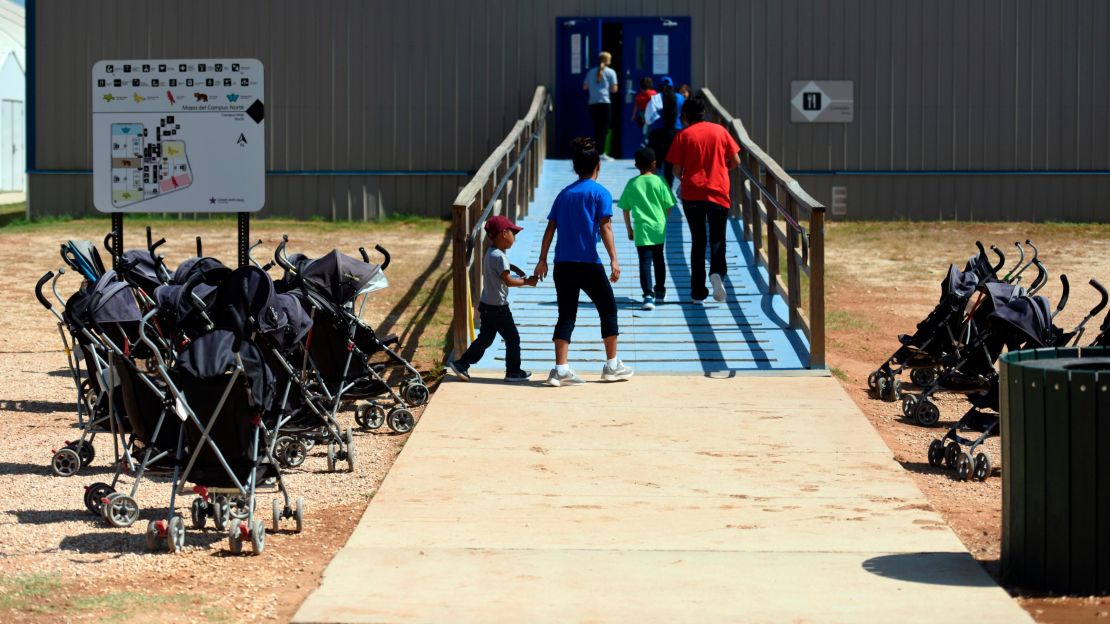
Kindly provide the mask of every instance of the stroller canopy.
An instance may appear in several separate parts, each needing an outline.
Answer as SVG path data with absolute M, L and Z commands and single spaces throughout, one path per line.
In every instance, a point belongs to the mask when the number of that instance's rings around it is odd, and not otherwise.
M 1026 348 L 1037 348 L 1056 345 L 1063 336 L 1063 332 L 1052 324 L 1052 315 L 1050 303 L 1045 297 L 1024 295 L 1017 297 L 994 312 L 990 318 L 999 331 L 1007 332 L 1016 337 L 1014 343 L 1022 345 Z
M 219 379 L 235 366 L 235 355 L 232 349 L 236 338 L 233 332 L 222 329 L 216 329 L 201 336 L 189 343 L 176 359 L 175 372 L 179 375 L 183 374 L 202 381 Z M 273 376 L 256 345 L 244 340 L 241 344 L 239 354 L 244 366 L 244 373 L 249 386 L 253 404 L 266 411 L 270 410 L 273 394 Z M 222 393 L 222 388 L 214 391 Z
M 136 322 L 142 319 L 142 315 L 128 284 L 120 279 L 114 271 L 107 271 L 94 286 L 88 299 L 86 310 L 87 318 L 96 324 Z
M 81 274 L 90 282 L 97 282 L 105 272 L 105 268 L 98 251 L 92 242 L 85 240 L 71 240 L 61 245 L 60 252 L 63 260 L 72 268 Z
M 175 271 L 170 282 L 176 284 L 185 284 L 193 274 L 200 272 L 206 275 L 205 281 L 209 283 L 215 283 L 224 276 L 219 273 L 226 273 L 231 271 L 217 259 L 209 257 L 191 257 L 182 262 Z
M 118 265 L 119 272 L 124 279 L 147 293 L 153 293 L 162 283 L 154 260 L 148 250 L 134 249 L 123 252 Z
M 337 250 L 333 251 L 318 259 L 306 262 L 302 265 L 301 278 L 317 292 L 325 296 L 335 305 L 342 305 L 352 301 L 358 296 L 386 288 L 389 282 L 380 266 L 344 255 Z
M 974 293 L 980 281 L 978 276 L 972 271 L 959 271 L 955 265 L 950 265 L 947 276 L 941 283 L 941 289 L 942 297 L 949 297 L 958 300 L 966 300 Z
M 276 340 L 282 349 L 288 349 L 305 338 L 312 326 L 312 320 L 301 301 L 300 297 L 293 293 L 276 294 L 272 303 L 273 315 L 267 312 L 267 316 L 276 318 L 273 329 L 267 332 Z

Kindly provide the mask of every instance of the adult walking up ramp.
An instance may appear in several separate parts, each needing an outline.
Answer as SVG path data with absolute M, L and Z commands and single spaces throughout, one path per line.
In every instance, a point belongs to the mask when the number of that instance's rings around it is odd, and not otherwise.
M 326 570 L 322 583 L 294 617 L 305 622 L 933 622 L 941 605 L 973 605 L 976 622 L 1022 622 L 1030 618 L 979 566 L 928 503 L 836 381 L 830 377 L 658 376 L 611 384 L 592 383 L 568 388 L 476 382 L 443 384 L 351 538 Z

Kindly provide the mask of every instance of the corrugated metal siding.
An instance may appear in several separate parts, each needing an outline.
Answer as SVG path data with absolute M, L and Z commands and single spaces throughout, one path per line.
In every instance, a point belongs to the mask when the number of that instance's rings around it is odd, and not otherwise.
M 267 68 L 268 170 L 474 170 L 523 112 L 537 83 L 554 86 L 554 20 L 556 16 L 691 15 L 694 79 L 709 87 L 786 168 L 808 170 L 1109 169 L 1110 158 L 1110 11 L 1103 0 L 934 0 L 734 0 L 555 0 L 541 4 L 499 0 L 471 3 L 272 0 L 170 2 L 166 0 L 39 0 L 35 51 L 38 169 L 88 169 L 90 160 L 89 67 L 101 58 L 247 56 L 260 58 Z M 1036 204 L 1038 218 L 1060 218 L 1063 211 L 1107 219 L 1103 180 L 1093 177 L 1054 176 L 979 186 L 962 177 L 940 185 L 937 178 L 851 178 L 852 187 L 875 184 L 875 204 L 851 203 L 865 214 L 927 216 L 942 206 L 970 204 L 1001 214 L 1012 204 Z M 267 209 L 326 215 L 368 194 L 350 188 L 392 189 L 390 202 L 407 212 L 451 203 L 453 180 L 431 186 L 425 178 L 310 182 L 270 180 L 268 190 L 293 192 L 294 198 L 270 197 Z M 789 82 L 802 79 L 838 79 L 855 81 L 855 122 L 847 125 L 790 123 Z M 52 204 L 47 193 L 33 197 L 35 212 L 72 212 L 73 202 Z M 49 185 L 54 178 L 31 184 L 33 191 Z

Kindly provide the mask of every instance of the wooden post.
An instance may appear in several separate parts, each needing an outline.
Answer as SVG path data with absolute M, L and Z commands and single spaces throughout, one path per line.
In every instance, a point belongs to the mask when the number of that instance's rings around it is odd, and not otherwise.
M 824 243 L 825 207 L 816 205 L 811 212 L 809 235 L 809 260 L 810 268 L 809 301 L 809 319 L 811 331 L 810 342 L 810 357 L 809 368 L 825 368 L 825 312 L 824 289 Z
M 789 324 L 796 329 L 802 326 L 799 312 L 801 305 L 801 292 L 800 269 L 797 262 L 797 250 L 799 242 L 799 234 L 793 226 L 789 226 L 787 230 L 788 247 L 787 252 L 787 280 L 789 315 Z M 798 221 L 796 204 L 793 194 L 787 190 L 785 201 L 786 213 L 796 222 Z
M 749 191 L 752 214 L 751 232 L 752 236 L 754 249 L 757 254 L 762 249 L 763 245 L 762 235 L 763 229 L 763 218 L 759 213 L 758 207 L 762 200 L 758 183 L 761 175 L 759 162 L 750 154 L 748 156 L 748 170 L 752 175 L 752 180 L 748 181 L 750 186 Z
M 752 205 L 751 197 L 748 190 L 748 182 L 746 174 L 747 168 L 747 158 L 743 149 L 741 149 L 740 164 L 738 168 L 740 185 L 739 194 L 739 198 L 743 223 L 742 232 L 745 241 L 752 241 L 751 229 L 753 224 L 754 212 Z
M 467 206 L 455 204 L 452 211 L 452 245 L 453 305 L 454 315 L 452 325 L 452 346 L 454 353 L 453 359 L 461 355 L 468 345 L 470 332 L 468 308 L 470 304 L 467 295 L 466 241 L 468 231 Z
M 777 277 L 779 273 L 779 243 L 776 233 L 775 223 L 777 215 L 777 209 L 774 204 L 778 201 L 777 192 L 777 185 L 774 177 L 766 172 L 764 185 L 767 191 L 768 201 L 764 202 L 767 216 L 765 235 L 767 242 L 767 268 L 769 279 L 769 291 L 774 294 L 777 284 Z

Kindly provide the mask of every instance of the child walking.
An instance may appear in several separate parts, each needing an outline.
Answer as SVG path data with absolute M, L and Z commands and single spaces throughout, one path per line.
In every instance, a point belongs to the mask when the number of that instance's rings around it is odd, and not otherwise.
M 668 184 L 656 172 L 656 154 L 650 147 L 644 147 L 635 152 L 635 165 L 641 174 L 629 180 L 622 193 L 618 205 L 622 209 L 629 239 L 635 242 L 639 259 L 640 281 L 643 297 L 642 310 L 653 310 L 657 301 L 661 302 L 665 296 L 666 270 L 664 252 L 666 222 L 670 212 L 677 202 Z M 652 280 L 652 267 L 654 267 L 654 287 Z
M 520 337 L 508 303 L 508 287 L 536 286 L 538 277 L 518 278 L 511 274 L 507 252 L 515 242 L 515 234 L 523 229 L 504 216 L 497 215 L 488 219 L 484 227 L 490 240 L 490 247 L 484 258 L 483 269 L 483 288 L 479 305 L 481 324 L 479 334 L 463 355 L 447 364 L 448 368 L 463 381 L 470 381 L 469 367 L 478 362 L 493 342 L 496 335 L 500 334 L 505 343 L 506 367 L 505 381 L 510 383 L 527 381 L 532 373 L 521 369 Z

